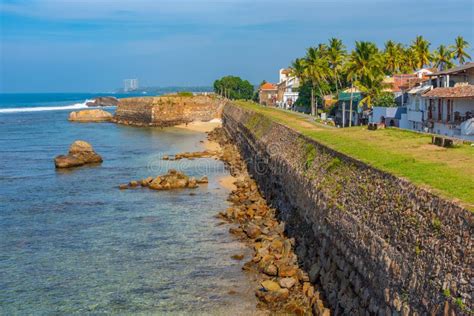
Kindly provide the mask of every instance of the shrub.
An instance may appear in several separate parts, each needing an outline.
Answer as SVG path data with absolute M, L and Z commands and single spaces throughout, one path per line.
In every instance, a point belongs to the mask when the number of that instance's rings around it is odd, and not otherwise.
M 180 91 L 182 92 L 178 92 L 177 95 L 181 97 L 192 97 L 193 95 L 193 93 L 192 92 L 184 91 Z

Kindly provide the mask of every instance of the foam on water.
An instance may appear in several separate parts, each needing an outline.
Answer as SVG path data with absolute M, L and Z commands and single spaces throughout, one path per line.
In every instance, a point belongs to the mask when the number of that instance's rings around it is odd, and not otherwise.
M 29 112 L 52 111 L 61 110 L 68 110 L 83 109 L 88 108 L 87 104 L 88 102 L 92 102 L 94 101 L 88 99 L 82 103 L 78 103 L 70 105 L 60 106 L 52 106 L 34 107 L 30 107 L 10 108 L 0 109 L 0 113 L 8 113 Z

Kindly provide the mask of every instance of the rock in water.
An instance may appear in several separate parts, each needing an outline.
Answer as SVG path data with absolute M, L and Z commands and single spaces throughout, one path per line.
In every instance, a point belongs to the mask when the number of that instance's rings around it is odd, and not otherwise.
M 86 105 L 90 107 L 94 107 L 111 106 L 116 106 L 119 104 L 119 100 L 117 98 L 113 97 L 109 97 L 105 96 L 107 97 L 98 97 L 94 99 L 95 100 L 91 102 L 87 102 Z
M 92 146 L 88 143 L 84 141 L 78 140 L 73 143 L 70 147 L 68 155 L 60 155 L 55 158 L 55 164 L 56 168 L 70 168 L 80 166 L 87 164 L 96 163 L 100 163 L 103 161 L 101 156 L 94 151 Z
M 83 110 L 75 112 L 71 112 L 69 116 L 69 121 L 80 122 L 104 122 L 111 121 L 111 120 L 113 116 L 112 114 L 106 111 L 99 109 L 94 109 L 90 110 Z

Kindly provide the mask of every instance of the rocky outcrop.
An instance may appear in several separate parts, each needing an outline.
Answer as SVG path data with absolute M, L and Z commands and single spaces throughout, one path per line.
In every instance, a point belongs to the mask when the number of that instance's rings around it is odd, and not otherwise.
M 86 104 L 87 106 L 92 107 L 101 107 L 116 106 L 119 104 L 119 100 L 117 98 L 109 96 L 105 97 L 98 97 L 93 100 L 94 101 L 88 102 Z
M 138 126 L 158 126 L 162 127 L 171 126 L 198 121 L 209 121 L 215 118 L 220 118 L 224 102 L 219 98 L 212 96 L 196 96 L 192 97 L 172 96 L 163 96 L 161 97 L 147 97 L 129 98 L 121 99 L 114 116 L 113 121 L 122 124 Z
M 101 156 L 96 153 L 91 145 L 85 141 L 77 140 L 70 147 L 68 155 L 60 155 L 55 158 L 55 164 L 56 168 L 69 168 L 81 166 L 87 164 L 100 163 L 103 161 Z
M 320 287 L 324 299 L 336 314 L 355 315 L 426 315 L 459 315 L 468 314 L 472 307 L 474 288 L 473 258 L 474 220 L 472 212 L 402 179 L 376 169 L 302 135 L 290 128 L 277 123 L 260 114 L 229 104 L 224 107 L 223 122 L 225 130 L 237 143 L 250 172 L 267 201 L 278 210 L 278 218 L 285 222 L 285 232 L 295 239 L 296 253 L 300 263 L 309 274 L 309 280 Z
M 154 178 L 150 177 L 140 180 L 135 180 L 131 181 L 127 184 L 123 184 L 118 187 L 121 189 L 125 189 L 134 188 L 139 186 L 144 187 L 148 187 L 149 189 L 161 191 L 165 190 L 169 190 L 187 188 L 194 189 L 198 187 L 198 184 L 203 184 L 208 183 L 208 178 L 204 177 L 197 179 L 193 177 L 190 177 L 185 174 L 174 169 L 170 169 L 167 174 L 161 175 Z
M 91 110 L 83 110 L 79 111 L 71 112 L 69 116 L 69 121 L 80 122 L 108 122 L 112 120 L 113 116 L 112 114 L 106 111 L 99 109 L 93 109 Z
M 325 308 L 320 294 L 309 281 L 309 276 L 298 266 L 298 259 L 294 252 L 294 239 L 287 238 L 284 229 L 285 225 L 276 219 L 277 210 L 269 206 L 259 191 L 255 180 L 250 178 L 245 165 L 235 145 L 229 141 L 222 129 L 218 128 L 209 134 L 209 138 L 219 142 L 224 151 L 221 157 L 233 176 L 238 179 L 234 184 L 236 188 L 229 196 L 228 200 L 232 205 L 227 210 L 220 213 L 219 217 L 234 225 L 228 231 L 248 244 L 254 251 L 253 258 L 243 265 L 243 269 L 252 273 L 261 285 L 255 291 L 260 307 L 273 313 L 285 315 L 310 315 L 313 311 L 318 315 L 329 315 L 329 309 Z M 241 260 L 244 256 L 234 255 L 235 260 Z

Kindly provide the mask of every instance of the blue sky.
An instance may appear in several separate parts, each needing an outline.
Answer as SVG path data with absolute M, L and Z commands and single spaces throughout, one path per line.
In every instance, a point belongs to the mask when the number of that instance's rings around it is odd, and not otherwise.
M 277 0 L 213 0 L 0 0 L 0 92 L 88 92 L 111 91 L 121 86 L 123 78 L 139 78 L 141 86 L 210 85 L 218 77 L 229 74 L 238 75 L 255 83 L 277 80 L 278 69 L 289 65 L 291 60 L 304 54 L 306 48 L 333 37 L 341 38 L 350 49 L 356 40 L 371 40 L 382 46 L 387 39 L 410 43 L 418 33 L 430 40 L 434 49 L 441 43 L 450 44 L 458 34 L 474 45 L 474 0 L 397 0 L 327 0 L 323 1 Z

